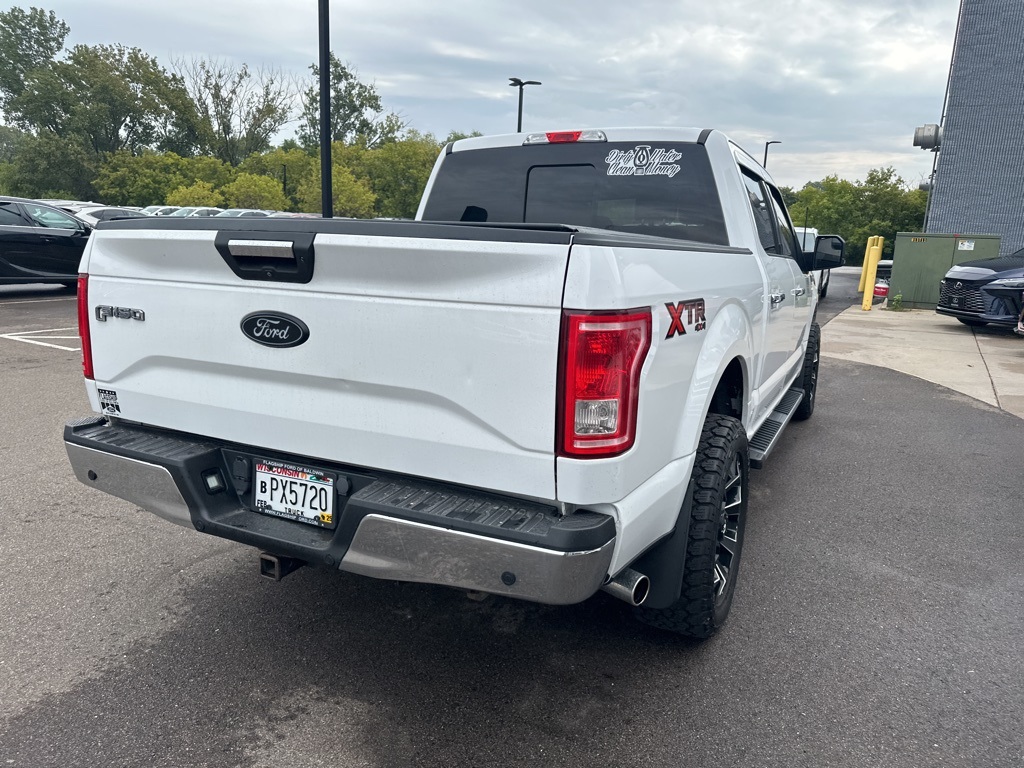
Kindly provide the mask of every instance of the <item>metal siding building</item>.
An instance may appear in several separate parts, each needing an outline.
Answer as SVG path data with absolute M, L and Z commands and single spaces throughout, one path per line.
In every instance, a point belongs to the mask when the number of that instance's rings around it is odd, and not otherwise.
M 1024 127 L 1024 0 L 962 0 L 948 87 L 941 145 L 927 224 L 928 233 L 990 233 L 1002 236 L 1000 252 L 1004 255 L 1024 247 L 1024 147 L 1021 140 Z

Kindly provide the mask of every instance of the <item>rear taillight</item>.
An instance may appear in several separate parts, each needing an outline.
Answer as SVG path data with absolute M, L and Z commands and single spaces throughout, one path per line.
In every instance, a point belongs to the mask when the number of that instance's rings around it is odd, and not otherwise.
M 558 446 L 561 455 L 576 457 L 602 457 L 620 454 L 631 447 L 635 439 L 640 372 L 650 346 L 652 321 L 650 308 L 610 313 L 565 312 L 563 318 L 560 380 L 562 384 L 560 403 Z
M 85 379 L 94 380 L 89 321 L 88 296 L 88 274 L 79 274 L 77 295 L 78 307 L 78 326 L 82 349 L 83 371 Z

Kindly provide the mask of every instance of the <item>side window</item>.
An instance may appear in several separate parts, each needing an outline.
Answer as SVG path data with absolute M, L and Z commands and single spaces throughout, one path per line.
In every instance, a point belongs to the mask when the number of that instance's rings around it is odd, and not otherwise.
M 69 229 L 74 230 L 79 228 L 78 220 L 68 215 L 53 209 L 41 206 L 26 205 L 26 209 L 29 215 L 36 224 L 43 227 Z
M 775 237 L 772 222 L 773 214 L 765 197 L 764 191 L 760 181 L 743 172 L 742 176 L 752 210 L 757 233 L 763 248 L 769 253 L 775 253 Z
M 778 255 L 793 256 L 796 243 L 794 233 L 790 225 L 782 204 L 780 195 L 774 188 L 768 187 L 770 191 L 769 199 L 771 203 L 775 220 L 777 224 L 778 240 L 778 248 L 776 252 Z
M 25 226 L 26 223 L 19 214 L 15 205 L 11 203 L 0 202 L 0 225 L 15 226 Z

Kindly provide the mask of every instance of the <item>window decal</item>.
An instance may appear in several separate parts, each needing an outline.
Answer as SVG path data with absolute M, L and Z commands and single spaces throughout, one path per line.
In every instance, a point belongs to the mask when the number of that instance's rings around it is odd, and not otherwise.
M 610 151 L 605 160 L 608 165 L 607 176 L 667 176 L 672 179 L 680 170 L 680 166 L 674 162 L 682 157 L 681 153 L 675 150 L 662 148 L 654 149 L 649 145 L 638 145 L 633 149 L 624 151 L 616 149 Z

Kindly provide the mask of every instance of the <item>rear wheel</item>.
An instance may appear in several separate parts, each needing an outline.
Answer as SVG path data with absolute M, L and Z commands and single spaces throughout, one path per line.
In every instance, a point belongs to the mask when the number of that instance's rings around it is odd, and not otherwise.
M 808 333 L 808 339 L 802 374 L 800 380 L 804 396 L 793 416 L 795 420 L 808 420 L 814 411 L 820 354 L 820 326 L 816 323 L 812 323 Z
M 664 608 L 637 608 L 637 617 L 646 624 L 697 639 L 707 638 L 725 622 L 729 612 L 739 571 L 747 509 L 749 463 L 746 433 L 741 423 L 732 417 L 710 414 L 705 423 L 698 448 L 693 474 L 694 488 L 680 596 L 676 602 Z
M 968 326 L 973 327 L 981 327 L 989 324 L 985 321 L 968 318 L 962 318 L 958 317 L 957 320 L 962 323 Z

